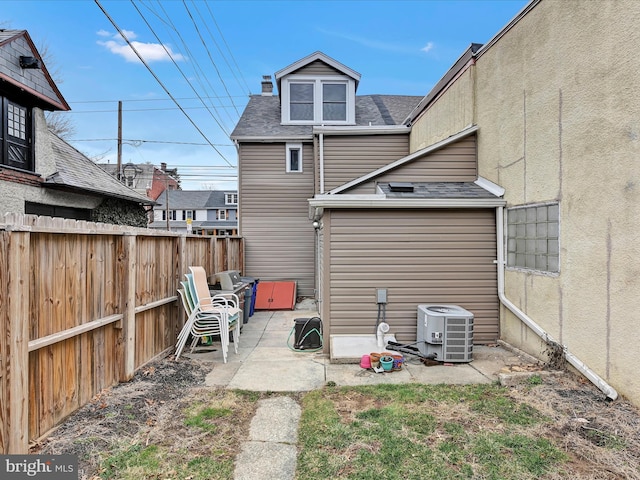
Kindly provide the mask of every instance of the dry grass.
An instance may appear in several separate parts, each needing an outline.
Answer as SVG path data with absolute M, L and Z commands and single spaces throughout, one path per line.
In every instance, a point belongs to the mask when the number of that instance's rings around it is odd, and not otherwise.
M 39 443 L 33 445 L 32 453 L 78 455 L 81 479 L 114 478 L 207 478 L 233 478 L 233 463 L 243 441 L 248 437 L 249 424 L 257 407 L 257 401 L 270 394 L 232 391 L 204 387 L 204 379 L 212 366 L 184 358 L 177 362 L 167 358 L 138 372 L 132 381 L 104 391 Z M 507 395 L 521 405 L 533 408 L 549 420 L 529 425 L 508 425 L 497 415 L 484 415 L 482 424 L 467 402 L 453 401 L 432 397 L 415 406 L 407 399 L 409 414 L 427 413 L 436 417 L 439 424 L 460 424 L 466 433 L 487 432 L 516 434 L 521 430 L 531 436 L 547 439 L 566 454 L 568 459 L 559 470 L 543 478 L 553 479 L 640 479 L 640 415 L 638 409 L 622 399 L 612 402 L 606 401 L 602 393 L 586 381 L 568 374 L 508 388 Z M 388 401 L 384 396 L 371 396 L 351 389 L 327 388 L 321 393 L 332 401 L 341 423 L 346 425 L 356 421 L 360 413 L 384 408 Z M 142 450 L 153 447 L 148 453 L 160 462 L 156 476 L 148 476 L 134 469 L 127 470 L 121 465 L 132 446 Z M 383 446 L 376 442 L 345 445 L 342 455 L 353 458 L 365 450 L 376 456 Z M 448 433 L 437 430 L 427 441 L 436 446 L 447 439 Z M 205 415 L 207 406 L 222 410 L 233 407 L 233 415 Z M 215 473 L 197 461 L 216 461 Z M 394 395 L 393 386 L 387 386 L 389 399 Z M 189 423 L 187 419 L 196 417 L 197 421 Z M 148 472 L 156 467 L 146 466 Z M 347 477 L 348 469 L 341 473 Z M 111 463 L 116 470 L 109 470 Z M 303 396 L 294 394 L 297 400 Z

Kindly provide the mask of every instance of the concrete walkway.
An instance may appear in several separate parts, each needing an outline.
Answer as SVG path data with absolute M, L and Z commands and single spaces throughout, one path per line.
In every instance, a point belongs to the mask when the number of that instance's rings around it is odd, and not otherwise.
M 224 364 L 220 350 L 197 352 L 184 355 L 204 362 L 211 362 L 212 370 L 206 377 L 206 385 L 211 386 L 254 391 L 291 392 L 302 392 L 321 388 L 329 382 L 339 386 L 368 385 L 384 383 L 465 384 L 490 383 L 498 380 L 505 367 L 530 364 L 533 358 L 517 355 L 502 347 L 474 346 L 473 362 L 447 365 L 425 366 L 418 358 L 405 355 L 405 365 L 400 371 L 378 373 L 360 368 L 358 363 L 331 363 L 323 352 L 299 352 L 291 349 L 295 339 L 292 331 L 295 319 L 318 316 L 315 305 L 301 304 L 302 308 L 291 311 L 257 311 L 243 327 L 239 343 L 239 354 L 235 354 L 232 346 L 229 350 L 228 363 Z M 290 397 L 282 396 L 261 401 L 252 422 L 249 436 L 236 459 L 235 480 L 289 480 L 295 477 L 297 449 L 297 431 L 301 407 Z

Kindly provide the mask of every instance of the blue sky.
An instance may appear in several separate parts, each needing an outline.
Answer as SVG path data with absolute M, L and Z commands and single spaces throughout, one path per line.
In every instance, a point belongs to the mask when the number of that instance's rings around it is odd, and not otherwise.
M 235 189 L 237 154 L 228 137 L 251 94 L 259 94 L 262 75 L 271 74 L 318 50 L 362 74 L 357 94 L 425 95 L 471 43 L 486 43 L 527 4 L 528 0 L 414 1 L 326 1 L 122 0 L 0 0 L 0 28 L 26 29 L 45 58 L 46 65 L 72 110 L 67 114 L 76 129 L 69 142 L 92 159 L 115 164 L 117 156 L 117 101 L 123 102 L 123 162 L 165 164 L 181 173 L 183 189 Z M 150 68 L 146 68 L 116 30 L 122 31 Z

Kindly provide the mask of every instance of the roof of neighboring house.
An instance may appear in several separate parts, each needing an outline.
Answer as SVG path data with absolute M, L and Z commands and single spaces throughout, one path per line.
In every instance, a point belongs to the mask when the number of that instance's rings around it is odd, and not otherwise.
M 275 96 L 252 95 L 239 121 L 231 135 L 231 139 L 262 138 L 297 138 L 307 136 L 311 138 L 314 125 L 281 125 L 281 115 L 280 98 Z M 388 95 L 364 95 L 356 97 L 356 126 L 372 126 L 401 125 L 415 107 L 424 98 L 420 96 Z
M 198 221 L 194 220 L 192 223 L 192 229 L 237 229 L 238 225 L 237 221 L 224 220 L 208 221 Z M 167 223 L 164 219 L 159 221 L 155 221 L 149 224 L 147 228 L 162 229 L 167 229 Z M 169 228 L 174 229 L 186 229 L 186 221 L 179 221 L 169 220 Z
M 18 91 L 27 93 L 31 101 L 44 110 L 58 110 L 67 111 L 71 109 L 51 77 L 34 44 L 26 30 L 16 30 L 0 29 L 0 82 L 5 82 Z M 33 57 L 38 61 L 37 66 L 31 67 L 21 66 L 20 57 Z
M 156 199 L 157 209 L 163 209 L 166 201 L 165 193 L 169 195 L 169 208 L 173 210 L 194 210 L 215 209 L 220 207 L 233 208 L 237 208 L 237 204 L 225 204 L 225 193 L 237 193 L 236 190 L 213 191 L 209 190 L 167 190 Z
M 52 188 L 63 188 L 88 192 L 107 197 L 113 197 L 143 204 L 153 204 L 154 202 L 147 197 L 139 194 L 119 181 L 101 168 L 84 155 L 52 132 L 48 132 L 55 157 L 57 172 L 47 177 L 43 185 Z

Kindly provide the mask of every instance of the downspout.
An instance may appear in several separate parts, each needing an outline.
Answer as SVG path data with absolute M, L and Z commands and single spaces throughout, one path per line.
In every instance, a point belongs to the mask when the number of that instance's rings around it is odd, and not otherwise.
M 320 133 L 318 136 L 319 140 L 319 189 L 321 194 L 325 194 L 324 173 L 324 134 Z
M 498 296 L 502 304 L 507 308 L 546 343 L 558 343 L 545 331 L 521 310 L 508 299 L 505 294 L 505 273 L 504 246 L 504 207 L 499 207 L 496 209 L 497 245 L 497 259 L 498 267 L 497 271 L 498 281 Z M 618 396 L 616 390 L 607 383 L 585 364 L 569 351 L 566 346 L 562 345 L 563 353 L 565 359 L 588 379 L 611 400 L 616 400 Z

